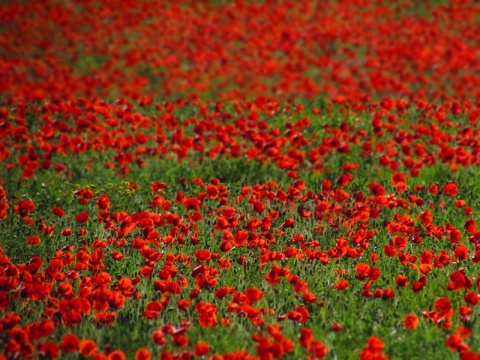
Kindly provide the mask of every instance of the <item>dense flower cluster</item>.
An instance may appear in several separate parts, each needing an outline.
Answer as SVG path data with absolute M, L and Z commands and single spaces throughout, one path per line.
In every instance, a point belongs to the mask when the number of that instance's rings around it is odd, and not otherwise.
M 7 2 L 0 7 L 0 359 L 90 358 L 95 360 L 154 359 L 271 360 L 285 358 L 359 358 L 363 360 L 454 356 L 463 360 L 480 359 L 478 314 L 480 310 L 480 231 L 477 227 L 480 153 L 480 3 L 474 0 L 450 1 L 294 1 L 290 0 L 228 1 L 27 0 Z
M 0 11 L 2 34 L 0 38 L 0 94 L 15 98 L 40 100 L 46 97 L 63 99 L 81 96 L 110 96 L 134 97 L 148 102 L 149 97 L 191 95 L 228 98 L 269 94 L 284 98 L 325 96 L 359 99 L 386 95 L 413 99 L 422 98 L 447 98 L 478 99 L 480 95 L 480 44 L 478 38 L 478 18 L 480 6 L 475 0 L 441 2 L 348 0 L 339 2 L 317 1 L 221 1 L 205 1 L 185 0 L 173 3 L 153 0 L 135 2 L 114 0 L 102 1 L 29 1 L 20 2 L 10 1 Z
M 424 102 L 387 101 L 365 104 L 351 103 L 307 110 L 292 103 L 281 104 L 265 98 L 253 102 L 215 103 L 167 103 L 138 110 L 125 101 L 114 104 L 98 101 L 44 103 L 39 107 L 19 104 L 16 108 L 2 108 L 3 166 L 9 178 L 27 184 L 44 176 L 73 181 L 79 166 L 92 175 L 101 170 L 121 180 L 163 161 L 188 162 L 191 166 L 222 159 L 271 166 L 284 174 L 290 185 L 271 181 L 233 188 L 218 178 L 181 178 L 178 185 L 157 180 L 148 183 L 124 180 L 121 188 L 79 187 L 68 192 L 64 202 L 46 202 L 34 195 L 19 199 L 8 180 L 0 188 L 0 201 L 3 221 L 27 236 L 18 240 L 29 248 L 56 247 L 54 254 L 34 255 L 23 262 L 12 262 L 13 248 L 1 246 L 0 305 L 6 357 L 44 355 L 52 358 L 71 351 L 97 359 L 126 357 L 122 350 L 101 349 L 95 340 L 67 333 L 87 321 L 101 326 L 117 326 L 125 308 L 133 309 L 143 321 L 159 321 L 174 309 L 182 314 L 174 323 L 165 323 L 151 333 L 152 342 L 161 348 L 161 358 L 204 355 L 219 351 L 205 341 L 191 344 L 189 336 L 194 326 L 206 329 L 232 326 L 243 319 L 260 332 L 251 333 L 254 349 L 215 355 L 227 358 L 280 358 L 295 351 L 299 345 L 305 355 L 315 359 L 326 355 L 330 346 L 313 334 L 311 320 L 329 301 L 305 271 L 314 264 L 331 269 L 331 291 L 375 301 L 395 302 L 399 294 L 424 294 L 430 280 L 444 273 L 443 297 L 432 298 L 429 308 L 412 308 L 397 320 L 410 332 L 422 324 L 446 331 L 461 326 L 444 341 L 447 347 L 466 357 L 473 353 L 466 339 L 473 312 L 479 301 L 480 280 L 470 266 L 480 263 L 479 238 L 472 202 L 460 198 L 461 189 L 456 181 L 419 183 L 422 173 L 439 165 L 458 172 L 478 163 L 478 106 L 467 102 L 436 105 Z M 372 336 L 358 353 L 361 359 L 386 358 L 383 341 Z M 230 281 L 232 271 L 253 268 L 259 282 L 247 282 L 245 287 Z M 17 303 L 40 304 L 41 316 L 25 323 L 24 313 L 17 313 Z M 296 297 L 291 304 L 274 307 L 268 301 L 277 288 Z M 374 180 L 359 188 L 355 182 L 371 169 L 388 174 L 389 181 Z M 300 327 L 297 340 L 283 333 L 281 325 L 292 322 Z M 159 351 L 150 347 L 137 349 L 137 358 L 148 358 Z M 120 196 L 130 198 L 138 196 L 138 211 L 121 202 Z M 314 173 L 320 180 L 316 190 L 301 177 Z M 456 221 L 440 217 L 445 208 L 456 209 Z M 113 271 L 117 263 L 135 267 L 133 272 Z M 341 323 L 331 321 L 327 331 L 344 332 Z M 318 128 L 323 119 L 338 116 L 344 119 Z M 277 127 L 274 120 L 287 115 L 290 120 Z M 31 125 L 24 120 L 33 114 L 41 120 Z M 371 118 L 368 124 L 351 121 L 356 118 Z M 192 112 L 192 117 L 180 120 L 178 114 Z M 56 342 L 51 340 L 55 331 L 64 335 Z M 420 120 L 407 122 L 406 118 L 414 114 Z M 397 266 L 394 274 L 384 263 Z M 72 163 L 61 159 L 79 157 Z

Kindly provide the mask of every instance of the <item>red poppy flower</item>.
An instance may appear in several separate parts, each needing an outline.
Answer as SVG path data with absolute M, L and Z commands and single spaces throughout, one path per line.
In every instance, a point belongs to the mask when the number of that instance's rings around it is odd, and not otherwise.
M 98 197 L 96 204 L 100 210 L 105 211 L 110 207 L 110 200 L 108 196 L 109 195 L 103 194 Z
M 218 260 L 218 265 L 220 269 L 225 270 L 229 269 L 232 265 L 230 260 L 227 258 L 222 258 Z
M 89 188 L 84 189 L 76 190 L 74 194 L 80 204 L 85 204 L 93 198 L 93 191 Z
M 199 199 L 195 198 L 188 198 L 183 201 L 183 204 L 187 209 L 192 210 L 198 210 L 200 207 L 201 203 Z
M 302 328 L 300 334 L 299 342 L 303 348 L 308 349 L 313 340 L 313 332 L 308 328 Z
M 449 336 L 445 341 L 446 346 L 451 350 L 454 351 L 458 351 L 456 352 L 462 353 L 468 350 L 468 346 L 465 342 L 464 344 L 462 337 L 459 335 L 454 333 Z
M 368 185 L 368 186 L 371 192 L 376 196 L 380 196 L 385 194 L 385 192 L 384 188 L 381 184 L 373 182 Z
M 397 172 L 398 173 L 393 174 L 391 178 L 391 181 L 394 185 L 398 183 L 404 183 L 406 182 L 406 178 L 405 174 Z
M 394 290 L 390 288 L 387 288 L 383 290 L 381 296 L 383 300 L 388 300 L 394 298 L 395 294 Z
M 450 281 L 447 286 L 448 289 L 454 291 L 464 289 L 469 289 L 472 285 L 473 284 L 472 279 L 466 276 L 465 273 L 465 269 L 460 269 L 460 270 L 453 272 L 450 276 Z
M 33 201 L 29 200 L 21 200 L 14 206 L 14 210 L 17 215 L 23 216 L 27 216 L 29 215 L 33 212 L 35 208 L 35 204 Z
M 474 219 L 470 218 L 465 222 L 465 223 L 464 227 L 466 232 L 469 234 L 473 234 L 475 232 L 476 228 L 476 222 Z
M 194 348 L 194 353 L 196 357 L 202 357 L 208 354 L 210 350 L 210 346 L 206 343 L 204 342 L 200 342 L 196 344 Z
M 53 358 L 58 357 L 59 353 L 60 353 L 60 349 L 59 345 L 53 342 L 49 341 L 46 341 L 39 344 L 39 352 L 43 354 L 48 358 Z
M 459 190 L 457 185 L 455 183 L 451 182 L 448 183 L 442 187 L 442 191 L 445 195 L 450 196 L 452 197 L 457 195 Z
M 379 338 L 374 336 L 370 336 L 367 341 L 368 347 L 373 352 L 380 352 L 384 349 L 384 345 L 382 340 Z
M 313 359 L 321 358 L 325 357 L 328 353 L 328 349 L 327 346 L 320 341 L 318 340 L 313 340 L 309 348 L 309 352 L 312 356 Z
M 62 351 L 66 353 L 73 352 L 77 351 L 79 349 L 80 341 L 78 337 L 74 335 L 66 334 L 62 339 L 61 343 L 61 347 Z
M 116 261 L 122 261 L 124 257 L 124 256 L 121 252 L 117 251 L 112 251 L 110 254 L 111 257 Z
M 309 310 L 302 306 L 300 306 L 289 312 L 287 314 L 287 318 L 294 321 L 299 323 L 303 323 L 307 321 L 308 320 L 310 315 Z
M 419 320 L 418 317 L 412 314 L 407 314 L 409 315 L 406 315 L 403 323 L 404 327 L 411 330 L 415 329 L 418 325 L 419 324 Z
M 6 219 L 8 215 L 8 210 L 10 207 L 10 206 L 7 202 L 1 201 L 0 202 L 0 219 Z
M 445 297 L 443 298 L 437 299 L 434 303 L 434 308 L 437 313 L 441 316 L 445 316 L 449 314 L 451 309 L 450 304 L 451 304 L 449 299 Z
M 88 213 L 85 212 L 81 212 L 77 214 L 75 218 L 76 222 L 80 224 L 86 223 L 89 219 L 90 217 Z
M 282 227 L 285 228 L 292 228 L 295 224 L 295 220 L 291 218 L 287 218 L 283 224 Z
M 232 242 L 234 246 L 240 247 L 244 245 L 248 242 L 248 232 L 243 230 L 241 230 L 236 233 L 235 233 L 233 237 Z
M 199 261 L 209 261 L 211 258 L 212 254 L 210 251 L 203 249 L 199 249 L 201 250 L 197 250 L 194 256 Z
M 107 357 L 108 360 L 126 360 L 126 356 L 123 351 L 117 350 L 113 350 L 115 351 L 110 352 Z
M 219 289 L 215 290 L 215 294 L 217 298 L 221 299 L 225 297 L 230 294 L 233 294 L 235 290 L 235 288 L 233 287 L 223 287 L 221 288 L 217 288 Z
M 37 236 L 29 236 L 27 239 L 27 241 L 28 245 L 33 246 L 33 245 L 37 245 L 41 243 L 41 238 Z
M 333 331 L 338 332 L 344 331 L 343 330 L 343 326 L 340 324 L 336 322 L 334 322 L 331 327 L 330 329 Z
M 205 302 L 200 302 L 195 306 L 195 310 L 196 310 L 198 314 L 198 318 L 200 326 L 205 327 L 209 327 L 213 326 L 217 324 L 217 307 L 213 304 Z
M 470 306 L 474 306 L 478 304 L 480 300 L 478 294 L 472 292 L 464 295 L 464 301 Z
M 456 247 L 454 251 L 454 259 L 457 260 L 467 260 L 469 256 L 469 254 L 468 249 L 463 246 L 464 245 L 460 245 Z
M 65 210 L 60 207 L 55 207 L 52 209 L 52 213 L 56 216 L 59 217 L 63 217 L 65 213 Z
M 71 235 L 72 233 L 72 229 L 70 228 L 66 228 L 62 230 L 61 235 L 67 237 Z
M 87 339 L 83 339 L 85 340 L 81 340 L 79 344 L 79 351 L 83 356 L 87 357 L 92 356 L 95 351 L 97 350 L 97 346 L 95 341 L 93 340 Z
M 135 354 L 135 360 L 150 360 L 152 359 L 152 355 L 150 351 L 148 349 L 144 348 L 141 348 L 137 350 Z
M 156 191 L 160 192 L 164 190 L 166 187 L 167 186 L 166 183 L 159 181 L 155 181 L 157 182 L 152 182 L 150 187 L 152 191 Z
M 161 330 L 157 330 L 152 333 L 152 339 L 156 344 L 160 346 L 164 346 L 165 344 L 165 336 L 163 331 Z
M 245 294 L 247 299 L 247 303 L 251 305 L 252 304 L 258 301 L 264 296 L 264 292 L 256 288 L 248 288 L 247 290 L 246 288 Z
M 142 313 L 142 316 L 148 319 L 155 319 L 160 313 L 163 307 L 162 303 L 159 301 L 152 301 L 146 306 L 146 310 Z
M 340 279 L 335 283 L 334 288 L 338 290 L 346 290 L 348 288 L 349 284 L 349 282 L 348 281 L 344 279 Z

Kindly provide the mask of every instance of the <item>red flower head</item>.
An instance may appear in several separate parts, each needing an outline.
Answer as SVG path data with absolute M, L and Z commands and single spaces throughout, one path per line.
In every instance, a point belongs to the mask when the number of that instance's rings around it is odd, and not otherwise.
M 450 182 L 443 186 L 442 191 L 445 195 L 450 196 L 452 197 L 457 195 L 458 193 L 458 187 L 455 183 L 451 182 Z

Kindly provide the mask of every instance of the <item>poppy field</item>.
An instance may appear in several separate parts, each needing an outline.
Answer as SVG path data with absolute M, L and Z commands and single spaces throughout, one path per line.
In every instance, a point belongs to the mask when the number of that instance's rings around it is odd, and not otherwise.
M 475 1 L 266 1 L 182 1 L 175 4 L 158 0 L 8 1 L 0 7 L 0 359 L 228 359 L 480 359 L 480 36 L 480 4 Z

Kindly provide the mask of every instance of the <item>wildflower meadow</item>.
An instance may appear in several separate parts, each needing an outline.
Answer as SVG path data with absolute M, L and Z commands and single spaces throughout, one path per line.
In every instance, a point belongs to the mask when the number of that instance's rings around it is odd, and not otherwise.
M 170 1 L 150 0 L 7 0 L 0 5 L 0 359 L 186 360 L 361 359 L 480 359 L 480 3 L 476 1 L 349 0 L 343 1 L 238 0 Z

